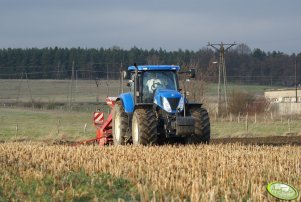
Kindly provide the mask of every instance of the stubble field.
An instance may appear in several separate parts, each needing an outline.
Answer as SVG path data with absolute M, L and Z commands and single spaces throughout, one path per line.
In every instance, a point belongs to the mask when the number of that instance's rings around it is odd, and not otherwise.
M 278 181 L 292 184 L 296 189 L 301 190 L 301 165 L 300 161 L 301 147 L 295 146 L 284 146 L 280 147 L 232 144 L 203 145 L 195 146 L 155 146 L 151 147 L 119 146 L 104 147 L 90 146 L 73 147 L 69 146 L 53 146 L 37 143 L 6 143 L 0 145 L 0 201 L 23 200 L 31 201 L 51 199 L 55 200 L 116 201 L 120 198 L 129 201 L 155 201 L 245 201 L 275 201 L 266 191 L 266 186 L 269 182 Z

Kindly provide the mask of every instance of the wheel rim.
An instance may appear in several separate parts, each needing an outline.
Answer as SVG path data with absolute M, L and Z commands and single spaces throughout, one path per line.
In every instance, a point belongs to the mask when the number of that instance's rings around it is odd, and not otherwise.
M 134 114 L 132 122 L 133 124 L 132 128 L 132 132 L 133 144 L 139 144 L 139 132 L 138 125 L 137 121 L 138 122 L 136 117 Z
M 118 143 L 120 141 L 121 137 L 120 121 L 120 115 L 118 114 L 117 113 L 114 119 L 114 127 L 115 125 L 114 129 L 114 133 L 115 139 Z

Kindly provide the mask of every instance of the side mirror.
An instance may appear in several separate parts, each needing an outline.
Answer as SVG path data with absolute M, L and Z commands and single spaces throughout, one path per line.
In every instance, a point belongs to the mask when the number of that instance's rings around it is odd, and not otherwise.
M 189 77 L 191 78 L 195 78 L 196 74 L 195 76 L 195 69 L 190 69 L 188 73 Z
M 130 75 L 128 71 L 122 71 L 122 77 L 125 79 L 129 79 L 130 77 Z
M 126 85 L 127 87 L 131 87 L 133 82 L 132 80 L 129 80 Z

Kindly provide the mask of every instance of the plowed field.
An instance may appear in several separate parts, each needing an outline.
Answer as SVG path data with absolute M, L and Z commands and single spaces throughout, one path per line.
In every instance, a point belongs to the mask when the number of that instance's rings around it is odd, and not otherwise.
M 273 145 L 277 146 L 290 144 L 291 145 L 301 145 L 301 136 L 270 136 L 268 137 L 254 137 L 246 138 L 248 137 L 234 138 L 223 138 L 213 139 L 212 138 L 211 143 L 216 144 L 222 143 L 226 144 L 231 143 L 238 143 L 256 145 Z

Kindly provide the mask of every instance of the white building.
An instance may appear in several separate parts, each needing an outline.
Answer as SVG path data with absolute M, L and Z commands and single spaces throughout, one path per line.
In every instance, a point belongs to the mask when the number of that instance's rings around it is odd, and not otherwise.
M 266 90 L 264 94 L 266 99 L 267 99 L 272 103 L 296 103 L 296 89 L 294 88 L 289 88 L 285 89 L 272 89 Z M 298 103 L 301 102 L 301 90 L 300 86 L 297 90 L 297 101 Z
M 278 113 L 283 115 L 296 114 L 301 114 L 301 89 L 300 87 L 296 90 L 295 88 L 283 89 L 274 89 L 266 90 L 264 94 L 266 99 L 270 101 L 271 105 Z M 297 97 L 297 101 L 296 103 L 296 98 Z M 296 96 L 296 92 L 297 92 L 297 96 Z

